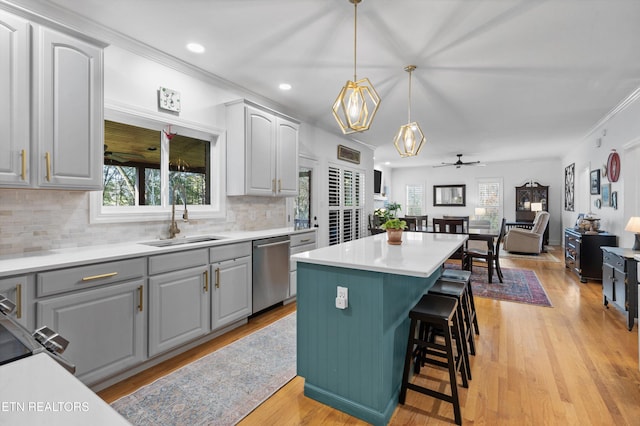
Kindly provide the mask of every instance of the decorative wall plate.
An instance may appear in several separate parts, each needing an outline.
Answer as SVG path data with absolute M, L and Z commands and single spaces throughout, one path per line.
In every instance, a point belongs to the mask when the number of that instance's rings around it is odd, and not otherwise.
M 159 100 L 159 107 L 162 109 L 175 112 L 180 112 L 181 108 L 180 93 L 176 91 L 166 88 L 160 87 L 158 91 Z
M 596 208 L 600 209 L 602 204 L 602 202 L 600 198 L 599 198 L 595 200 L 594 204 Z
M 608 158 L 607 165 L 607 177 L 610 182 L 617 182 L 619 178 L 620 174 L 620 158 L 618 153 L 614 149 L 610 154 Z

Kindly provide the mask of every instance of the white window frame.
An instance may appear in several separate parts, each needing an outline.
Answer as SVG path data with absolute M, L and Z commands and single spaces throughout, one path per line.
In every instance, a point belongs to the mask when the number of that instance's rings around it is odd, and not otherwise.
M 476 203 L 476 207 L 497 207 L 498 209 L 496 219 L 497 217 L 497 222 L 493 225 L 499 226 L 501 220 L 504 216 L 504 186 L 503 177 L 497 178 L 476 178 L 476 188 L 477 194 Z M 495 183 L 499 184 L 500 188 L 499 201 L 499 206 L 493 206 L 481 205 L 481 200 L 480 185 L 488 183 Z
M 406 211 L 405 211 L 404 215 L 409 216 L 416 216 L 425 215 L 426 209 L 426 195 L 425 190 L 426 184 L 407 184 L 405 188 L 405 207 Z M 414 214 L 410 212 L 409 195 L 409 191 L 410 187 L 416 188 L 420 188 L 422 193 L 422 198 L 421 203 L 419 207 L 420 209 L 420 213 Z
M 164 190 L 169 187 L 168 182 L 169 171 L 168 147 L 169 141 L 161 130 L 171 126 L 172 132 L 210 142 L 210 170 L 211 188 L 209 205 L 188 205 L 190 219 L 226 219 L 226 200 L 225 196 L 226 178 L 225 149 L 226 145 L 225 132 L 221 130 L 173 117 L 115 106 L 105 107 L 103 119 L 159 131 L 162 133 L 161 142 L 162 147 L 161 156 L 161 186 Z M 161 194 L 161 206 L 102 206 L 103 196 L 101 191 L 91 191 L 90 196 L 90 223 L 107 223 L 146 222 L 170 220 L 172 207 L 169 203 L 169 194 L 165 191 Z

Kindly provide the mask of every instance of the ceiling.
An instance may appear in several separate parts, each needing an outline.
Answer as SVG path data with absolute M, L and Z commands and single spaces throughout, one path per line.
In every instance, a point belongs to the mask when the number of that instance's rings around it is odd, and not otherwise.
M 430 165 L 456 161 L 456 153 L 464 153 L 463 161 L 500 161 L 559 157 L 591 131 L 614 108 L 640 86 L 640 0 L 363 0 L 358 7 L 357 76 L 369 78 L 383 100 L 370 130 L 349 137 L 376 147 L 376 164 L 389 160 L 391 167 Z M 354 6 L 347 0 L 82 0 L 53 0 L 49 1 L 272 100 L 297 113 L 293 116 L 341 135 L 331 112 L 331 106 L 344 83 L 353 77 Z M 418 67 L 413 73 L 411 119 L 419 123 L 428 140 L 418 158 L 400 158 L 391 142 L 400 125 L 408 123 L 408 74 L 403 68 L 411 63 Z M 196 41 L 206 48 L 205 54 L 195 54 L 185 50 L 186 43 Z M 277 86 L 284 81 L 292 85 L 291 91 L 281 91 Z

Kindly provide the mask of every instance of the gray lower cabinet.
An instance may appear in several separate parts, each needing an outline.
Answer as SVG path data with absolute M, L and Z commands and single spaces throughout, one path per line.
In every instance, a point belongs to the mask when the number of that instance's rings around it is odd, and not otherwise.
M 33 275 L 23 275 L 19 276 L 0 279 L 0 293 L 16 304 L 16 308 L 12 314 L 13 319 L 29 330 L 33 329 L 32 318 L 33 316 L 28 307 L 28 302 L 31 298 L 31 290 L 33 287 Z
M 212 329 L 217 329 L 241 319 L 245 318 L 251 315 L 252 311 L 252 295 L 251 291 L 252 267 L 251 255 L 239 258 L 211 264 L 213 282 L 211 295 L 212 305 Z
M 63 294 L 45 299 L 36 302 L 37 326 L 47 325 L 69 340 L 69 345 L 63 356 L 77 366 L 76 376 L 87 385 L 142 362 L 145 358 L 146 315 L 145 296 L 145 281 L 143 277 L 124 283 L 92 288 L 88 290 Z
M 149 357 L 154 356 L 206 334 L 210 331 L 209 274 L 208 253 L 207 249 L 200 249 L 149 257 Z M 167 272 L 156 275 L 151 274 L 173 269 L 173 272 Z

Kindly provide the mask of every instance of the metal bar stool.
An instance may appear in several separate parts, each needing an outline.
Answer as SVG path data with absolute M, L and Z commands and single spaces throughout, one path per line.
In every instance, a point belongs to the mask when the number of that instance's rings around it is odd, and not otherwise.
M 468 295 L 468 299 L 470 307 L 470 318 L 473 324 L 475 330 L 475 334 L 479 336 L 479 329 L 472 287 L 470 279 L 471 275 L 471 272 L 466 270 L 462 270 L 444 269 L 444 267 L 440 279 L 453 280 L 466 283 L 466 290 Z
M 464 345 L 458 315 L 457 302 L 456 298 L 429 294 L 425 294 L 409 313 L 411 321 L 403 374 L 399 403 L 404 405 L 406 398 L 407 388 L 452 404 L 456 424 L 461 425 L 462 419 L 457 387 L 457 373 L 461 373 L 463 387 L 468 387 L 468 380 L 461 349 Z M 431 364 L 448 368 L 451 395 L 408 382 L 412 359 L 414 363 L 414 369 L 418 374 L 421 364 Z M 444 344 L 438 343 L 433 335 L 436 329 L 444 338 Z M 458 351 L 454 351 L 454 337 L 455 335 L 455 346 Z M 446 359 L 446 362 L 441 361 L 442 357 Z M 416 335 L 417 330 L 421 331 Z M 441 359 L 432 358 L 437 357 Z

